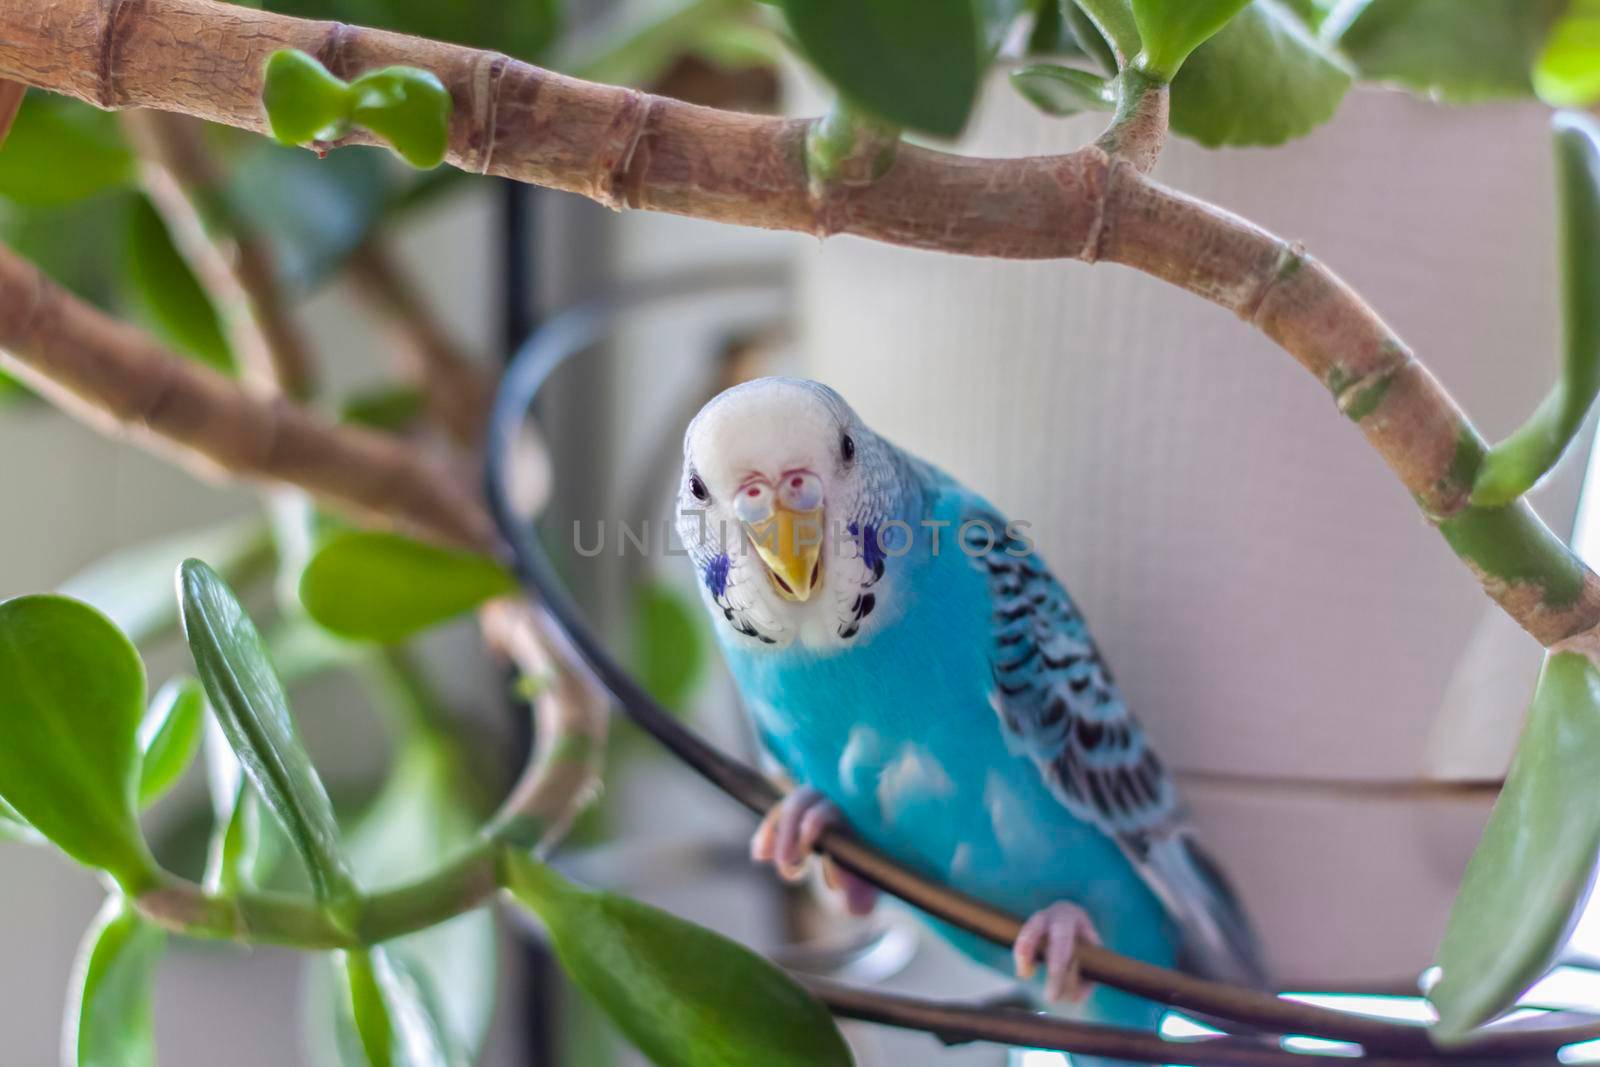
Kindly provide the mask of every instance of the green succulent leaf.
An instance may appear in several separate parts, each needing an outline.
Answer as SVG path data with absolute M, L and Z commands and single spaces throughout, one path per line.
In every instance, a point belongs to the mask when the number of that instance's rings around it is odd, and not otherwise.
M 1314 39 L 1299 18 L 1270 0 L 1255 0 L 1190 56 L 1172 83 L 1171 124 L 1174 131 L 1207 146 L 1276 145 L 1305 134 L 1334 115 L 1352 81 L 1349 72 Z
M 1569 0 L 1475 0 L 1468 12 L 1458 0 L 1371 0 L 1341 5 L 1323 22 L 1322 38 L 1336 43 L 1365 79 L 1391 81 L 1456 104 L 1529 95 L 1533 92 L 1530 73 L 1554 24 Z
M 338 140 L 356 123 L 382 138 L 404 161 L 420 169 L 430 169 L 442 163 L 448 144 L 448 132 L 453 100 L 439 79 L 432 72 L 396 65 L 367 73 L 348 84 L 332 74 L 315 58 L 299 50 L 280 50 L 267 59 L 262 99 L 274 138 L 288 146 Z
M 120 136 L 115 116 L 68 98 L 35 90 L 27 94 L 0 153 L 0 199 L 35 208 L 71 204 L 108 191 L 130 185 L 135 179 L 135 160 Z
M 24 596 L 0 603 L 0 796 L 31 826 L 79 862 L 108 871 L 129 893 L 138 893 L 153 876 L 154 865 L 137 824 L 137 788 L 140 758 L 136 739 L 146 700 L 144 667 L 135 648 L 110 621 L 87 604 L 56 595 Z
M 315 554 L 302 574 L 299 590 L 302 603 L 315 620 L 334 633 L 356 639 L 393 643 L 466 612 L 488 599 L 515 591 L 518 585 L 508 571 L 493 559 L 479 554 L 429 545 L 387 532 L 349 531 L 332 536 Z
M 351 850 L 357 872 L 375 886 L 397 886 L 415 876 L 417 856 L 441 862 L 474 842 L 482 813 L 467 802 L 480 791 L 462 752 L 435 739 L 418 739 L 400 756 L 389 784 L 362 818 L 351 838 Z M 387 952 L 421 991 L 450 1048 L 463 1051 L 465 1060 L 473 1059 L 486 1038 L 493 1010 L 497 974 L 495 922 L 491 909 L 483 908 L 385 945 Z
M 219 315 L 187 263 L 175 247 L 163 220 L 145 196 L 134 197 L 127 224 L 124 282 L 139 309 L 164 341 L 181 353 L 222 370 L 231 371 L 235 366 Z
M 992 57 L 1002 46 L 1011 28 L 1023 14 L 1032 7 L 1031 0 L 974 0 L 977 6 L 985 47 L 985 55 Z
M 357 895 L 353 878 L 344 858 L 330 800 L 294 727 L 285 692 L 268 658 L 259 632 L 225 582 L 207 564 L 191 559 L 180 566 L 179 581 L 183 628 L 214 713 L 247 778 L 283 826 L 305 864 L 315 895 L 322 901 L 345 901 Z
M 1089 20 L 1114 53 L 1115 65 L 1119 69 L 1131 63 L 1141 50 L 1142 43 L 1130 0 L 1071 0 Z
M 1132 10 L 1142 44 L 1137 64 L 1143 71 L 1160 80 L 1170 82 L 1192 52 L 1226 25 L 1251 0 L 1132 0 Z
M 139 791 L 140 806 L 148 806 L 168 792 L 188 768 L 199 750 L 204 734 L 206 719 L 205 691 L 193 678 L 178 678 L 168 682 L 158 691 L 147 709 L 138 734 L 139 745 L 143 754 Z
M 1545 102 L 1558 107 L 1588 107 L 1600 101 L 1600 0 L 1571 0 L 1571 5 L 1555 25 L 1536 63 L 1533 78 L 1536 91 Z
M 376 947 L 364 951 L 336 953 L 333 958 L 339 978 L 338 1013 L 342 1023 L 339 1056 L 345 1067 L 466 1067 L 469 1061 L 452 1048 L 434 1016 L 427 994 L 418 984 L 414 975 L 385 948 Z
M 262 871 L 265 838 L 259 797 L 250 787 L 240 763 L 214 715 L 207 720 L 204 742 L 208 790 L 213 814 L 213 828 L 209 845 L 203 882 L 206 891 L 214 896 L 231 897 L 243 889 L 257 885 Z
M 1503 506 L 1523 495 L 1554 467 L 1580 429 L 1600 387 L 1600 126 L 1587 116 L 1565 111 L 1554 118 L 1561 224 L 1560 234 L 1565 328 L 1565 348 L 1561 377 L 1524 425 L 1489 451 L 1475 479 L 1471 500 L 1478 506 Z
M 1066 9 L 1074 6 L 1070 0 L 1034 0 L 1028 6 L 1033 15 L 1033 19 L 1026 46 L 1025 54 L 1031 56 L 1063 56 L 1085 54 L 1076 41 L 1073 33 L 1065 21 Z
M 891 123 L 940 136 L 955 136 L 965 125 L 978 93 L 984 41 L 973 0 L 783 0 L 781 7 L 804 54 L 847 100 Z
M 398 885 L 415 876 L 416 867 L 439 862 L 474 842 L 481 813 L 466 801 L 480 791 L 462 752 L 444 738 L 418 735 L 405 746 L 384 789 L 356 825 L 348 839 L 352 865 L 363 883 L 378 889 Z M 487 1035 L 493 1009 L 497 977 L 495 925 L 491 909 L 483 908 L 454 918 L 438 926 L 384 944 L 389 961 L 408 979 L 438 1036 L 436 1044 L 448 1050 L 451 1064 L 473 1062 Z M 311 1040 L 324 1061 L 360 1062 L 353 1053 L 360 1045 L 349 1013 L 328 1011 L 326 1002 L 312 1002 Z M 331 988 L 333 959 L 328 957 L 314 961 L 310 985 L 313 991 Z
M 265 66 L 262 100 L 273 136 L 282 143 L 296 146 L 337 139 L 346 133 L 350 124 L 352 101 L 349 86 L 307 53 L 296 50 L 278 50 L 270 56 Z
M 363 75 L 350 84 L 351 115 L 355 122 L 381 137 L 411 166 L 426 170 L 437 166 L 443 161 L 448 145 L 449 126 L 453 105 L 450 95 L 436 75 L 427 71 L 401 66 L 393 66 Z
M 119 894 L 109 898 L 85 936 L 74 967 L 64 1029 L 62 1062 L 68 1067 L 155 1067 L 153 992 L 155 973 L 167 941 L 164 932 L 142 919 Z
M 1015 90 L 1041 111 L 1054 116 L 1066 116 L 1086 111 L 1112 111 L 1116 104 L 1115 91 L 1109 81 L 1088 71 L 1051 64 L 1032 64 L 1010 73 L 1010 81 Z
M 673 586 L 660 583 L 646 583 L 637 589 L 635 599 L 634 657 L 640 682 L 656 701 L 673 710 L 683 710 L 703 674 L 706 658 L 706 647 L 701 611 Z
M 1593 769 L 1600 764 L 1600 672 L 1584 655 L 1560 652 L 1548 657 L 1508 777 L 1463 879 L 1437 957 L 1442 977 L 1428 994 L 1440 1017 L 1433 1033 L 1442 1044 L 1465 1042 L 1474 1028 L 1512 1007 L 1519 996 L 1554 962 L 1586 897 L 1600 842 L 1600 783 Z
M 1115 76 L 1118 72 L 1120 64 L 1112 45 L 1096 23 L 1076 0 L 1061 0 L 1061 9 L 1064 26 L 1079 49 L 1093 60 L 1106 76 Z
M 632 899 L 576 887 L 550 868 L 513 850 L 504 855 L 509 886 L 518 901 L 539 914 L 568 975 L 598 1004 L 645 1055 L 663 1067 L 727 1067 L 757 1062 L 772 1067 L 822 1067 L 852 1064 L 851 1054 L 830 1012 L 773 963 L 727 938 Z
M 218 572 L 236 582 L 271 557 L 271 542 L 264 522 L 254 517 L 183 532 L 118 550 L 63 582 L 58 592 L 89 604 L 105 614 L 136 644 L 143 644 L 176 629 L 178 622 L 178 602 L 173 592 L 173 575 L 184 558 L 197 557 L 214 561 Z
M 46 839 L 31 827 L 21 815 L 2 798 L 0 798 L 0 842 L 8 841 L 17 843 L 38 844 L 45 843 Z
M 353 1026 L 364 1061 L 372 1067 L 391 1067 L 394 1061 L 393 1039 L 389 1011 L 375 971 L 375 958 L 381 954 L 381 948 L 368 951 L 338 953 L 335 958 L 342 966 Z

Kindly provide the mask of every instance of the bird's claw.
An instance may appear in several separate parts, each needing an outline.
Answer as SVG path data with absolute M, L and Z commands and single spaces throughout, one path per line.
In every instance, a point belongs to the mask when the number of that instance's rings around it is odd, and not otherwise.
M 1077 951 L 1080 941 L 1098 945 L 1102 942 L 1087 913 L 1075 904 L 1059 902 L 1032 914 L 1023 925 L 1013 945 L 1013 955 L 1018 978 L 1031 979 L 1041 956 L 1045 964 L 1045 994 L 1048 1001 L 1080 1003 L 1092 992 L 1094 985 L 1082 977 Z
M 845 825 L 843 817 L 835 805 L 814 788 L 800 787 L 789 794 L 767 813 L 751 841 L 751 856 L 757 862 L 771 862 L 782 877 L 791 882 L 800 880 L 804 875 L 813 849 L 827 829 Z M 876 887 L 825 858 L 823 864 L 824 878 L 829 887 L 839 892 L 850 914 L 864 915 L 871 911 L 878 894 Z

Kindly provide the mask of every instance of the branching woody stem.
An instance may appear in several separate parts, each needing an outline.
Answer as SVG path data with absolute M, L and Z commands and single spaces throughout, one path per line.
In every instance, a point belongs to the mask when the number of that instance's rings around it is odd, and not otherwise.
M 0 246 L 0 366 L 14 373 L 54 402 L 108 433 L 127 436 L 145 446 L 163 446 L 209 473 L 300 486 L 337 508 L 385 523 L 397 524 L 431 538 L 491 551 L 497 542 L 479 497 L 410 444 L 380 433 L 329 424 L 290 401 L 258 396 L 210 368 L 174 356 L 137 329 L 118 322 L 51 283 L 37 269 Z
M 279 285 L 268 250 L 235 214 L 224 197 L 222 176 L 205 148 L 201 124 L 176 114 L 143 110 L 127 113 L 124 124 L 142 158 L 144 185 L 185 258 L 216 305 L 247 379 L 267 392 L 278 391 L 302 400 L 315 388 L 311 352 Z
M 1096 146 L 1057 156 L 997 160 L 961 157 L 907 145 L 877 182 L 831 189 L 824 205 L 811 193 L 804 144 L 811 122 L 728 113 L 569 78 L 500 55 L 366 28 L 298 19 L 211 0 L 57 0 L 0 7 L 0 75 L 112 108 L 136 106 L 182 112 L 249 130 L 266 132 L 259 100 L 263 62 L 276 49 L 297 48 L 313 54 L 343 78 L 395 62 L 437 73 L 455 98 L 448 161 L 458 167 L 579 193 L 619 209 L 643 208 L 750 226 L 825 234 L 848 233 L 910 247 L 1005 258 L 1070 258 L 1125 263 L 1222 304 L 1267 333 L 1324 383 L 1490 592 L 1515 619 L 1547 646 L 1585 634 L 1600 624 L 1600 583 L 1522 503 L 1496 511 L 1468 506 L 1468 490 L 1482 453 L 1482 441 L 1455 404 L 1404 344 L 1348 286 L 1300 249 L 1226 212 L 1160 186 L 1141 173 L 1141 154 L 1115 159 Z
M 1168 86 L 1151 78 L 1134 67 L 1127 67 L 1117 79 L 1118 101 L 1115 115 L 1107 130 L 1096 142 L 1097 147 L 1114 159 L 1125 159 L 1144 175 L 1153 169 L 1167 138 L 1169 125 L 1170 91 Z

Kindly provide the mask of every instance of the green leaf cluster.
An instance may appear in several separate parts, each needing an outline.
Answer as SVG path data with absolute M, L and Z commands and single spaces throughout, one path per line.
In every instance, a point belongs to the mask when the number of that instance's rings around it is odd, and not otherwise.
M 152 984 L 168 936 L 139 913 L 143 893 L 169 884 L 143 844 L 137 812 L 169 791 L 205 744 L 216 827 L 205 889 L 211 902 L 236 901 L 253 915 L 251 931 L 293 942 L 296 936 L 325 937 L 327 927 L 296 916 L 292 904 L 254 896 L 261 804 L 274 815 L 310 875 L 315 911 L 355 940 L 359 915 L 379 898 L 356 884 L 394 888 L 405 908 L 417 907 L 416 863 L 448 864 L 455 854 L 496 850 L 499 877 L 544 920 L 570 973 L 654 1061 L 667 1065 L 727 1065 L 757 1061 L 809 1067 L 850 1064 L 850 1054 L 826 1009 L 770 962 L 729 940 L 627 898 L 580 889 L 510 846 L 494 846 L 483 838 L 470 761 L 443 721 L 420 709 L 408 719 L 403 750 L 386 787 L 344 843 L 325 789 L 295 731 L 285 694 L 259 633 L 231 588 L 207 565 L 191 559 L 178 568 L 180 619 L 200 680 L 174 678 L 145 705 L 143 666 L 131 642 L 93 606 L 59 595 L 23 597 L 0 604 L 0 830 L 14 840 L 48 839 L 84 863 L 109 871 L 119 884 L 84 939 L 69 1004 L 64 1061 L 88 1067 L 154 1065 Z M 316 988 L 331 1018 L 327 1045 L 351 1067 L 455 1067 L 471 1062 L 484 1037 L 493 997 L 495 937 L 488 909 L 452 911 L 448 900 L 437 924 L 376 947 L 355 947 L 321 957 Z M 358 589 L 369 578 L 382 604 L 404 615 L 408 632 L 454 613 L 466 599 L 505 590 L 506 578 L 487 561 L 450 556 L 387 536 L 338 534 L 305 570 L 310 587 Z M 699 662 L 689 608 L 664 588 L 641 594 L 641 631 L 677 650 L 655 684 L 664 697 L 684 690 Z M 125 587 L 105 594 L 101 581 L 82 581 L 154 634 L 162 622 Z M 232 937 L 238 928 L 198 917 L 196 932 Z M 358 611 L 356 628 L 380 640 L 392 634 Z M 388 652 L 402 688 L 421 684 Z M 416 600 L 400 597 L 400 578 L 414 579 Z M 159 558 L 174 547 L 164 542 L 139 554 Z
M 1098 56 L 1108 75 L 1130 65 L 1171 83 L 1170 125 L 1174 132 L 1210 147 L 1280 144 L 1304 135 L 1334 115 L 1353 79 L 1343 60 L 1313 34 L 1303 19 L 1274 0 L 1169 3 L 1164 0 L 1068 0 L 1069 20 L 1088 54 Z M 1040 109 L 1055 115 L 1106 109 L 1114 101 L 1119 81 L 1102 82 L 1089 72 L 1055 64 L 1033 64 L 1012 74 L 1012 85 Z
M 270 56 L 265 67 L 262 99 L 274 137 L 284 144 L 297 145 L 337 141 L 355 125 L 370 131 L 387 143 L 403 160 L 420 170 L 439 166 L 446 154 L 453 101 L 434 73 L 397 65 L 369 72 L 348 83 L 330 73 L 314 57 L 296 50 L 281 50 Z

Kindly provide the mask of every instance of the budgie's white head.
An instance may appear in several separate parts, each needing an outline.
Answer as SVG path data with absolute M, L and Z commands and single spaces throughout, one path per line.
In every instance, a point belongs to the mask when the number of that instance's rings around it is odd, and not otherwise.
M 866 427 L 840 395 L 818 382 L 789 378 L 762 378 L 731 388 L 710 401 L 692 421 L 685 435 L 685 460 L 679 489 L 678 530 L 718 620 L 751 647 L 780 647 L 795 641 L 823 649 L 857 641 L 888 614 L 885 556 L 877 534 L 884 522 L 905 517 L 918 494 L 909 459 Z

